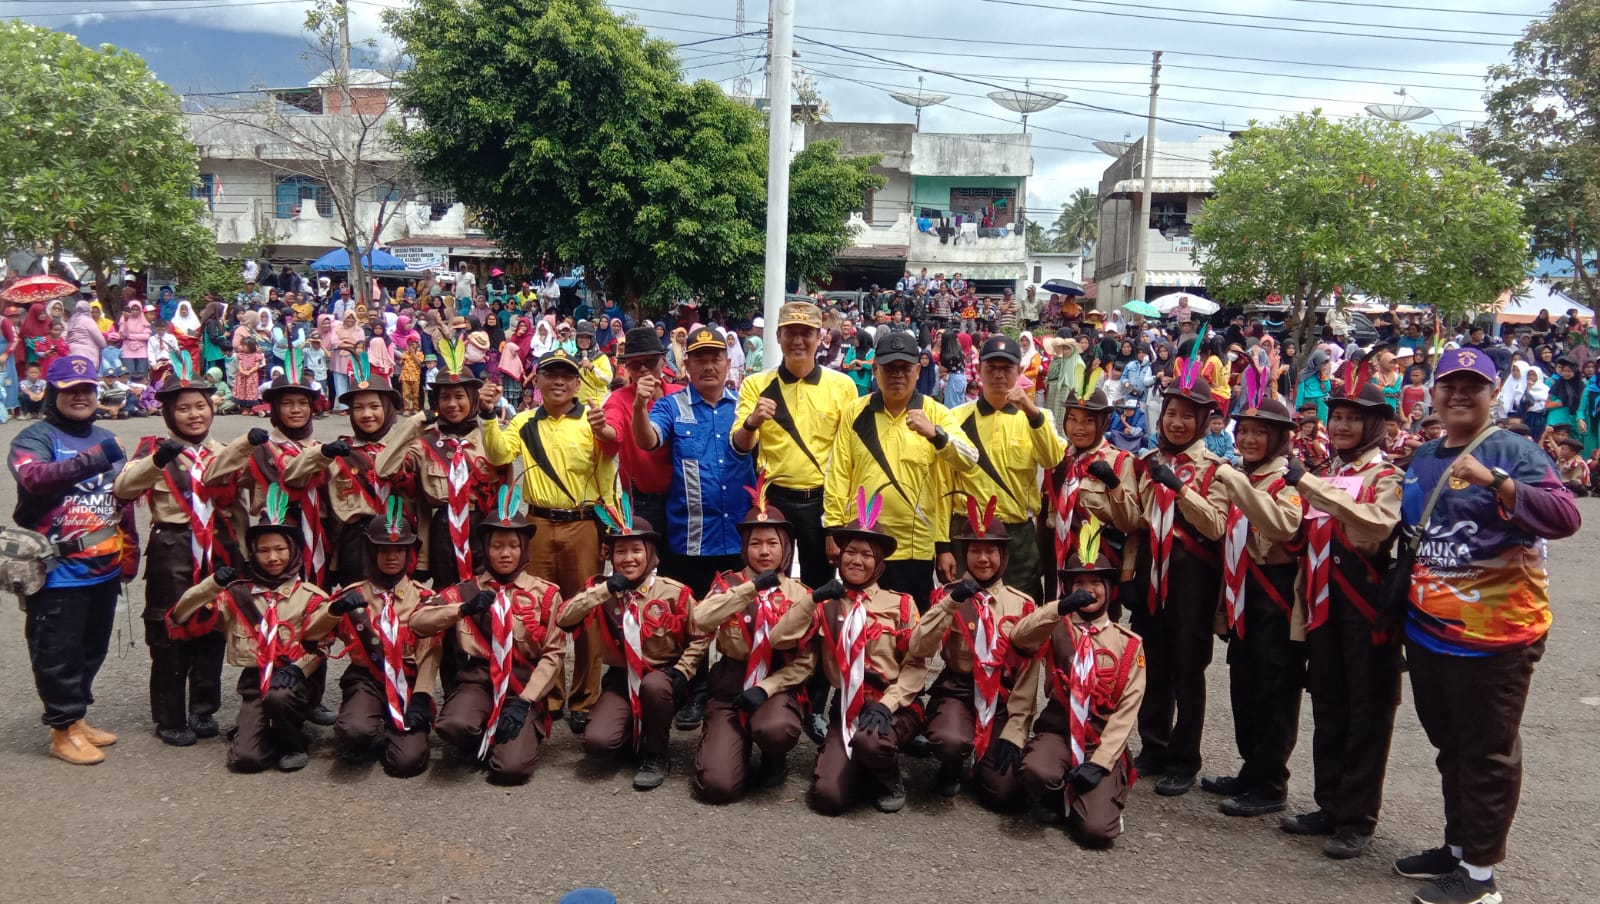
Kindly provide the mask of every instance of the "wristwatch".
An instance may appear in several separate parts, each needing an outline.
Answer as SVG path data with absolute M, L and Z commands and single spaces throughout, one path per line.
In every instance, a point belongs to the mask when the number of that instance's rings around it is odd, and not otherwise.
M 1488 486 L 1491 492 L 1498 492 L 1504 482 L 1511 478 L 1511 474 L 1502 468 L 1496 467 L 1491 469 L 1492 479 Z

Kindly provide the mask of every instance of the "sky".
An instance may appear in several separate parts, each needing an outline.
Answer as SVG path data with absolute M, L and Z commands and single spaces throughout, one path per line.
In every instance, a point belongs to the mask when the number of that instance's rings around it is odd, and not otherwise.
M 1036 162 L 1026 201 L 1033 219 L 1047 222 L 1075 188 L 1095 186 L 1110 160 L 1091 143 L 1144 136 L 1152 51 L 1163 50 L 1157 139 L 1183 141 L 1318 108 L 1331 116 L 1362 116 L 1365 104 L 1403 104 L 1433 109 L 1412 127 L 1430 129 L 1481 120 L 1485 71 L 1506 59 L 1512 43 L 1545 6 L 1529 0 L 1023 0 L 796 0 L 796 72 L 812 79 L 836 121 L 912 122 L 915 111 L 888 96 L 893 92 L 949 95 L 947 101 L 924 109 L 921 129 L 932 132 L 1020 132 L 1020 119 L 985 96 L 992 91 L 1028 89 L 1065 95 L 1065 100 L 1028 118 Z M 75 33 L 86 45 L 113 44 L 143 55 L 160 79 L 182 92 L 213 92 L 301 84 L 317 69 L 304 58 L 304 0 L 0 0 L 0 14 Z M 746 0 L 744 28 L 737 27 L 737 0 L 615 0 L 610 7 L 678 46 L 685 78 L 715 80 L 731 92 L 746 77 L 752 94 L 762 94 L 767 6 Z M 394 49 L 381 27 L 382 10 L 404 0 L 351 0 L 352 35 Z

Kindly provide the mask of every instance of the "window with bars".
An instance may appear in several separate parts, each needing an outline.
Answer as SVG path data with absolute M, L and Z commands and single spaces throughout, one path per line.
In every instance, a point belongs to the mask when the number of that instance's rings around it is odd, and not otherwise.
M 203 173 L 199 175 L 199 183 L 190 187 L 190 197 L 204 200 L 210 210 L 214 211 L 215 201 L 215 174 Z
M 314 204 L 317 212 L 321 217 L 329 218 L 333 217 L 333 198 L 331 189 L 325 182 L 306 176 L 279 177 L 275 187 L 275 219 L 293 219 L 299 216 L 301 208 L 307 203 Z
M 993 226 L 1009 226 L 1015 221 L 1016 190 L 1009 188 L 952 188 L 950 192 L 950 210 L 953 215 L 981 218 L 991 214 Z
M 433 191 L 428 194 L 428 201 L 430 208 L 430 220 L 435 222 L 443 220 L 450 210 L 457 202 L 453 191 Z

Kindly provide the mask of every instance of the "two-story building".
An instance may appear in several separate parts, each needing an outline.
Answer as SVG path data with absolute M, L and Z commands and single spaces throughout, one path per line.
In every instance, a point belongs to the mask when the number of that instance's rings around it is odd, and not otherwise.
M 883 188 L 868 195 L 850 220 L 855 235 L 851 245 L 839 252 L 830 289 L 860 289 L 874 284 L 892 288 L 905 271 L 952 277 L 958 272 L 981 292 L 997 294 L 1005 288 L 1020 292 L 1026 283 L 1028 259 L 1023 232 L 1026 181 L 1033 167 L 1029 134 L 922 133 L 909 123 L 823 123 L 806 126 L 805 142 L 835 141 L 844 157 L 881 156 L 873 171 L 888 180 Z
M 1099 188 L 1100 207 L 1098 239 L 1095 249 L 1095 276 L 1099 309 L 1121 308 L 1130 298 L 1136 260 L 1135 229 L 1141 229 L 1149 248 L 1146 263 L 1146 298 L 1152 298 L 1178 290 L 1203 290 L 1198 264 L 1193 260 L 1190 225 L 1213 190 L 1212 153 L 1228 144 L 1227 136 L 1205 136 L 1189 142 L 1156 141 L 1150 203 L 1144 209 L 1143 223 L 1133 223 L 1134 211 L 1143 186 L 1144 140 L 1135 141 L 1104 171 Z

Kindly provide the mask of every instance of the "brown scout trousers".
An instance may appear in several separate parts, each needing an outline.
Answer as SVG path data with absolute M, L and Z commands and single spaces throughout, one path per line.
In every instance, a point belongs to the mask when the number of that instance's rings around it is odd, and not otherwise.
M 457 675 L 456 681 L 446 698 L 435 727 L 439 736 L 466 757 L 476 759 L 494 705 L 487 662 L 480 659 L 468 659 Z M 491 780 L 512 783 L 525 781 L 531 777 L 540 754 L 545 709 L 536 702 L 530 709 L 522 730 L 512 739 L 497 738 L 490 748 L 487 763 Z M 518 677 L 525 680 L 532 671 L 524 667 L 518 670 Z
M 1024 751 L 1021 780 L 1029 797 L 1065 808 L 1068 830 L 1084 845 L 1101 846 L 1108 844 L 1122 833 L 1122 816 L 1131 788 L 1126 757 L 1119 757 L 1110 772 L 1096 787 L 1085 793 L 1080 793 L 1067 784 L 1066 776 L 1071 767 L 1070 719 L 1063 705 L 1052 699 L 1035 726 L 1036 733 Z M 1091 755 L 1095 752 L 1092 746 L 1087 752 Z
M 1395 714 L 1400 698 L 1401 651 L 1397 643 L 1374 644 L 1372 623 L 1343 596 L 1336 582 L 1331 590 L 1327 621 L 1307 634 L 1308 660 L 1307 685 L 1312 699 L 1313 731 L 1314 802 L 1330 817 L 1335 828 L 1351 829 L 1360 834 L 1372 834 L 1378 819 Z
M 1301 700 L 1306 674 L 1306 643 L 1290 640 L 1290 615 L 1274 602 L 1252 568 L 1247 576 L 1243 635 L 1234 634 L 1229 641 L 1227 657 L 1235 739 L 1243 763 L 1237 775 L 1246 789 L 1272 799 L 1285 799 L 1290 774 L 1287 763 L 1296 743 Z M 1280 600 L 1294 604 L 1297 566 L 1293 563 L 1259 566 Z
M 899 752 L 917 733 L 920 727 L 918 714 L 908 706 L 893 713 L 890 734 L 857 731 L 851 740 L 852 757 L 847 757 L 840 723 L 839 699 L 836 694 L 829 716 L 829 729 L 814 769 L 810 797 L 811 807 L 823 815 L 841 815 L 867 794 L 900 781 Z M 869 697 L 865 702 L 869 703 L 877 698 Z
M 1170 558 L 1167 596 L 1151 615 L 1144 589 L 1150 585 L 1148 554 L 1141 556 L 1140 579 L 1133 583 L 1140 590 L 1131 606 L 1131 626 L 1142 637 L 1147 665 L 1147 688 L 1137 717 L 1141 756 L 1155 758 L 1167 774 L 1192 776 L 1201 770 L 1200 748 L 1206 705 L 1205 671 L 1213 656 L 1213 623 L 1223 578 L 1218 562 L 1193 555 L 1179 539 L 1174 539 Z
M 386 693 L 380 680 L 374 677 L 365 666 L 352 662 L 339 680 L 342 701 L 333 729 L 337 741 L 347 756 L 363 759 L 377 748 L 382 747 L 380 758 L 385 772 L 393 777 L 406 778 L 419 775 L 426 770 L 429 760 L 428 730 L 402 731 L 394 726 L 389 716 Z
M 598 522 L 591 518 L 580 521 L 559 523 L 532 515 L 528 520 L 537 527 L 529 546 L 527 573 L 541 578 L 557 586 L 563 600 L 568 600 L 583 591 L 589 578 L 600 573 L 602 565 Z M 599 695 L 603 653 L 600 638 L 590 631 L 573 631 L 572 679 L 566 689 L 559 679 L 546 700 L 551 712 L 559 712 L 564 703 L 571 712 L 591 712 Z
M 1529 647 L 1480 658 L 1452 656 L 1435 652 L 1408 641 L 1406 653 L 1417 714 L 1435 749 L 1444 798 L 1445 843 L 1462 847 L 1462 860 L 1475 866 L 1491 866 L 1505 859 L 1507 836 L 1519 803 L 1522 769 L 1520 726 L 1534 668 L 1545 650 L 1544 638 Z
M 608 758 L 627 755 L 634 749 L 633 726 L 627 686 L 627 670 L 622 667 L 607 667 L 601 682 L 601 692 L 590 713 L 589 724 L 583 735 L 583 748 L 588 756 Z M 640 756 L 666 756 L 673 718 L 678 705 L 673 683 L 667 673 L 667 667 L 646 671 L 642 678 L 639 694 L 641 707 L 641 735 L 637 747 Z
M 924 730 L 933 756 L 947 769 L 962 770 L 974 751 L 976 712 L 973 701 L 974 686 L 970 675 L 945 677 L 947 673 L 942 673 L 931 689 Z M 975 790 L 980 801 L 991 808 L 1005 810 L 1017 808 L 1024 800 L 1020 776 L 1013 771 L 1000 772 L 995 763 L 995 747 L 1009 718 L 1003 700 L 998 706 L 991 729 L 990 744 L 983 760 L 978 762 L 972 772 Z
M 193 582 L 193 562 L 188 525 L 156 524 L 146 550 L 146 601 L 142 616 L 151 660 L 149 689 L 152 718 L 158 730 L 178 730 L 186 727 L 190 718 L 212 717 L 220 710 L 222 675 L 225 660 L 226 636 L 218 630 L 194 639 L 183 640 L 171 638 L 164 618 Z
M 274 767 L 281 756 L 305 751 L 310 743 L 303 727 L 312 705 L 314 686 L 310 675 L 305 681 L 285 689 L 271 689 L 263 699 L 259 687 L 259 668 L 249 667 L 242 670 L 236 687 L 241 699 L 235 727 L 229 733 L 228 769 L 243 773 L 260 772 Z M 324 669 L 318 668 L 317 674 L 324 674 Z
M 703 801 L 715 804 L 730 803 L 742 797 L 745 792 L 752 744 L 761 751 L 763 764 L 781 763 L 798 741 L 802 731 L 802 712 L 798 698 L 791 692 L 774 693 L 746 720 L 739 706 L 746 662 L 724 657 L 711 667 L 709 675 L 709 698 L 705 713 L 703 731 L 697 753 L 694 790 Z

